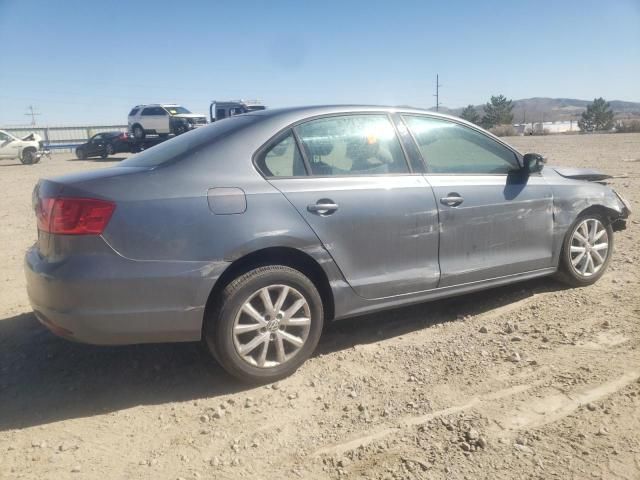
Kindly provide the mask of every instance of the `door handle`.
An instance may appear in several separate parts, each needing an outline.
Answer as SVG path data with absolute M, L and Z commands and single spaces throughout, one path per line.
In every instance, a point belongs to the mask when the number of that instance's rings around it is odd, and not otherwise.
M 306 209 L 310 212 L 315 213 L 322 215 L 328 215 L 333 213 L 337 210 L 339 205 L 330 200 L 320 200 L 314 204 L 309 204 Z
M 458 206 L 463 203 L 464 199 L 463 197 L 456 193 L 449 193 L 448 196 L 440 198 L 440 202 L 441 204 L 449 206 L 454 207 Z

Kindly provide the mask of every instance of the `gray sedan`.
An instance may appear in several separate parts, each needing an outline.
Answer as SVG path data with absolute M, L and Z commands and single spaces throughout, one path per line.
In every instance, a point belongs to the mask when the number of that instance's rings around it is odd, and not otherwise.
M 589 285 L 602 276 L 612 256 L 614 230 L 623 229 L 630 209 L 626 201 L 600 181 L 606 177 L 595 172 L 548 167 L 536 153 L 523 155 L 490 133 L 459 119 L 421 110 L 393 108 L 328 106 L 259 111 L 230 118 L 167 141 L 110 168 L 40 181 L 32 194 L 38 225 L 38 241 L 26 254 L 27 291 L 37 318 L 56 334 L 82 342 L 110 344 L 204 340 L 212 354 L 227 371 L 244 380 L 265 383 L 294 372 L 314 351 L 325 322 L 554 274 L 575 286 Z

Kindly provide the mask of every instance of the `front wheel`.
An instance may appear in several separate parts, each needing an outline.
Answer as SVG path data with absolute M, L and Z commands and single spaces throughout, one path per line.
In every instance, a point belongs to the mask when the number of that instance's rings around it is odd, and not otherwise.
M 21 156 L 20 159 L 21 163 L 25 165 L 30 165 L 36 163 L 36 157 L 37 157 L 35 149 L 31 148 L 28 148 L 23 151 Z
M 604 274 L 610 261 L 613 250 L 613 230 L 610 223 L 603 215 L 594 212 L 580 215 L 569 230 L 564 241 L 561 254 L 559 276 L 561 280 L 573 286 L 584 286 L 593 284 Z
M 143 140 L 146 136 L 145 131 L 140 125 L 134 125 L 132 129 L 132 132 L 135 139 L 139 140 Z
M 189 129 L 188 125 L 184 123 L 180 123 L 180 124 L 175 125 L 173 129 L 174 135 L 177 136 L 187 132 Z
M 116 153 L 113 145 L 111 144 L 107 144 L 105 150 L 106 156 L 114 155 Z M 105 157 L 104 157 L 102 158 L 107 158 Z
M 271 382 L 290 375 L 313 353 L 319 340 L 323 323 L 323 307 L 321 298 L 313 282 L 302 273 L 289 267 L 276 265 L 257 268 L 238 277 L 225 288 L 213 309 L 205 320 L 204 337 L 209 350 L 227 372 L 241 380 L 253 383 Z

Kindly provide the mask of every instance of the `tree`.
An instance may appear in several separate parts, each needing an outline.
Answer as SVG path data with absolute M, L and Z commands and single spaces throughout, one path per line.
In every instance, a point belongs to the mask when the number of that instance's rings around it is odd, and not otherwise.
M 507 100 L 506 96 L 501 95 L 497 96 L 491 96 L 491 101 L 485 104 L 484 109 L 484 115 L 482 119 L 482 125 L 486 128 L 491 128 L 497 125 L 512 124 L 513 120 L 513 116 L 512 111 L 514 107 L 512 104 L 512 100 Z
M 469 105 L 464 108 L 460 115 L 461 118 L 475 124 L 480 124 L 481 118 L 479 114 L 476 110 L 473 105 Z
M 603 131 L 607 131 L 612 129 L 614 125 L 614 114 L 610 106 L 610 104 L 601 97 L 594 100 L 592 104 L 588 105 L 586 111 L 582 113 L 582 116 L 578 123 L 579 128 L 584 132 Z

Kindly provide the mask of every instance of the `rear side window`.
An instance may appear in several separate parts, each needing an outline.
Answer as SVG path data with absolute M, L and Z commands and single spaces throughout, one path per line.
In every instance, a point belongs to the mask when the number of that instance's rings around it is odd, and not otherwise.
M 129 116 L 133 116 L 137 114 L 139 110 L 139 108 L 134 108 L 130 111 Z
M 514 152 L 487 136 L 468 127 L 449 121 L 432 117 L 410 116 L 403 116 L 416 141 L 427 166 L 428 173 L 451 174 L 504 174 L 518 168 L 518 163 Z
M 152 116 L 167 115 L 167 112 L 161 107 L 147 107 L 142 111 L 141 115 L 144 116 Z
M 394 129 L 387 115 L 346 115 L 315 120 L 299 125 L 296 130 L 309 162 L 312 174 L 322 176 L 396 174 L 409 173 L 408 166 Z
M 258 168 L 266 177 L 286 177 L 305 176 L 306 172 L 303 160 L 293 135 L 290 131 L 282 137 L 279 138 L 260 155 L 256 162 Z

